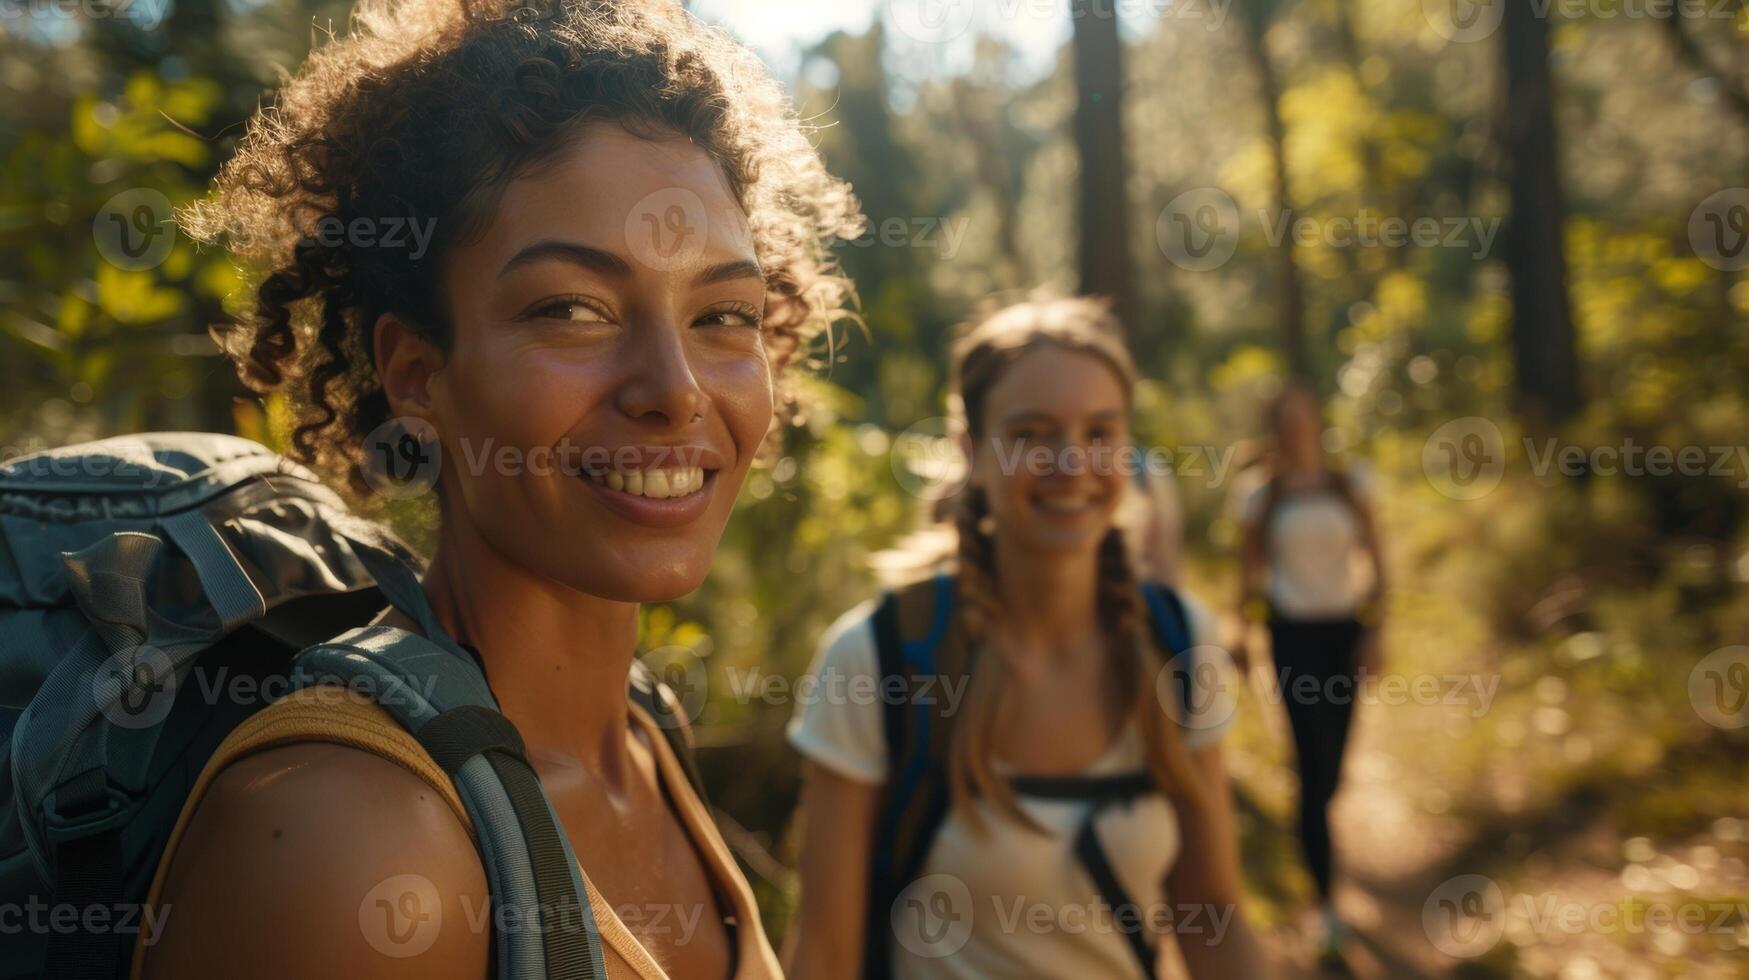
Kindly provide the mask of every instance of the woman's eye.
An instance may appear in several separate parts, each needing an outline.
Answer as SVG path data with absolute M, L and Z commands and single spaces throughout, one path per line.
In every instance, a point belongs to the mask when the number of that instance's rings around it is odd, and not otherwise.
M 759 310 L 742 303 L 707 311 L 699 316 L 694 326 L 758 327 L 762 324 Z
M 592 305 L 576 299 L 560 299 L 542 305 L 531 310 L 530 315 L 535 318 L 591 323 L 603 323 L 609 321 L 603 312 Z

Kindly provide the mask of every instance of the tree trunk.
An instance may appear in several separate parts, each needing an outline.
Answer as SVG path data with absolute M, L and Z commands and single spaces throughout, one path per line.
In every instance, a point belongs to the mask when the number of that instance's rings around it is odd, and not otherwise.
M 1130 247 L 1128 203 L 1126 197 L 1127 173 L 1122 115 L 1122 54 L 1115 4 L 1107 0 L 1071 0 L 1077 102 L 1074 117 L 1074 136 L 1080 159 L 1079 191 L 1080 215 L 1079 292 L 1109 297 L 1122 321 L 1134 331 L 1136 309 Z
M 1502 30 L 1504 82 L 1503 135 L 1509 170 L 1510 217 L 1504 233 L 1504 253 L 1510 276 L 1513 313 L 1511 336 L 1515 365 L 1515 385 L 1519 407 L 1533 426 L 1559 424 L 1581 409 L 1578 366 L 1562 234 L 1564 217 L 1553 110 L 1553 90 L 1548 47 L 1548 22 L 1525 3 L 1506 3 Z
M 1275 247 L 1279 282 L 1282 343 L 1290 374 L 1295 378 L 1309 380 L 1312 374 L 1306 341 L 1303 288 L 1294 253 L 1293 223 L 1296 217 L 1289 188 L 1285 144 L 1285 129 L 1280 113 L 1280 84 L 1268 54 L 1266 40 L 1268 13 L 1260 0 L 1243 0 L 1242 19 L 1246 28 L 1247 52 L 1257 78 L 1272 160 L 1272 187 L 1280 226 L 1288 231 Z

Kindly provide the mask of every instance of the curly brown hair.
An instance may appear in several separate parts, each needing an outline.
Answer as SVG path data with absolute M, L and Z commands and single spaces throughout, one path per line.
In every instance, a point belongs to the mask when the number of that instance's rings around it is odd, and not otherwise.
M 778 371 L 807 351 L 854 303 L 853 289 L 830 256 L 832 239 L 857 235 L 860 215 L 848 185 L 830 176 L 780 89 L 757 57 L 721 30 L 703 24 L 669 0 L 360 0 L 349 35 L 323 44 L 252 120 L 237 152 L 219 172 L 214 193 L 179 216 L 193 238 L 229 248 L 252 276 L 255 305 L 248 316 L 213 331 L 249 388 L 283 394 L 292 414 L 291 455 L 363 488 L 357 464 L 363 437 L 390 416 L 371 353 L 374 325 L 384 313 L 396 314 L 445 351 L 453 337 L 438 281 L 445 248 L 482 231 L 505 184 L 561 151 L 584 124 L 609 120 L 641 135 L 680 134 L 713 155 L 750 222 L 756 254 L 767 277 L 765 340 Z M 417 256 L 404 249 L 356 247 L 314 230 L 360 221 L 436 222 L 430 247 Z

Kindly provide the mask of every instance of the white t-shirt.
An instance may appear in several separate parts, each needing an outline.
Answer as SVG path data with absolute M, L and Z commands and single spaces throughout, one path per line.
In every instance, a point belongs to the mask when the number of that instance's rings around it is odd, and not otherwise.
M 979 802 L 984 833 L 978 834 L 955 808 L 948 812 L 915 883 L 896 901 L 891 938 L 895 976 L 910 980 L 967 980 L 1019 976 L 1120 978 L 1143 976 L 1125 935 L 1116 928 L 1094 884 L 1075 855 L 1072 846 L 1092 803 L 1019 797 L 1020 808 L 1049 833 L 1041 835 Z M 877 785 L 886 782 L 888 765 L 875 636 L 869 618 L 876 604 L 871 600 L 846 613 L 826 632 L 810 671 L 812 694 L 802 698 L 787 731 L 791 744 L 808 758 L 846 778 Z M 1111 804 L 1096 821 L 1100 842 L 1125 890 L 1149 921 L 1171 920 L 1163 883 L 1180 850 L 1179 827 L 1173 807 L 1162 795 L 1150 794 L 1126 804 Z M 1081 776 L 1133 773 L 1145 766 L 1141 739 L 1132 724 Z M 1216 741 L 1231 720 L 1232 702 L 1212 697 L 1202 717 L 1193 717 L 1184 732 L 1193 748 Z M 1184 597 L 1193 645 L 1210 643 L 1216 635 L 1214 620 L 1201 604 Z
M 1289 487 L 1276 506 L 1271 528 L 1265 528 L 1264 550 L 1268 563 L 1268 597 L 1273 611 L 1286 618 L 1316 620 L 1352 617 L 1360 604 L 1367 576 L 1355 568 L 1362 555 L 1362 531 L 1354 509 L 1331 485 L 1295 490 Z M 1269 489 L 1266 480 L 1245 494 L 1241 508 L 1242 519 L 1247 525 L 1260 519 Z M 1357 465 L 1346 472 L 1355 501 L 1366 506 L 1372 499 L 1372 482 L 1366 471 Z

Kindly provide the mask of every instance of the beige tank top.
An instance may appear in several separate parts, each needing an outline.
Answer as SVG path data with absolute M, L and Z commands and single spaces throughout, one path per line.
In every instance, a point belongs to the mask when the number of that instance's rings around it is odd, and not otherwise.
M 158 906 L 171 861 L 200 800 L 218 774 L 238 758 L 293 743 L 326 742 L 349 746 L 388 759 L 418 776 L 439 793 L 472 836 L 472 823 L 450 779 L 410 734 L 381 707 L 306 689 L 260 711 L 230 733 L 203 768 L 171 833 L 148 893 L 147 907 Z M 767 939 L 751 889 L 655 721 L 634 703 L 630 713 L 656 754 L 659 777 L 714 882 L 731 903 L 737 958 L 734 980 L 781 980 L 781 969 Z M 605 947 L 604 956 L 608 979 L 669 980 L 668 976 L 584 875 L 588 898 Z M 154 938 L 143 933 L 134 951 L 130 978 L 141 980 L 145 953 Z

